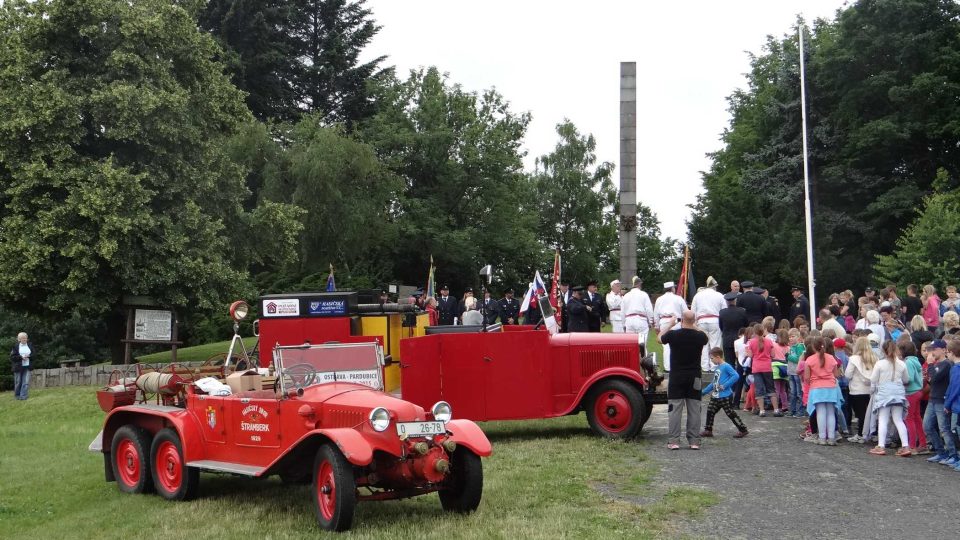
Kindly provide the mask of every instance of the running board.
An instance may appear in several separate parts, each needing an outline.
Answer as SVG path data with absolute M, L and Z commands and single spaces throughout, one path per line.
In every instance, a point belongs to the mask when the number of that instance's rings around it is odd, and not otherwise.
M 186 463 L 188 467 L 195 467 L 204 470 L 210 471 L 223 472 L 248 476 L 259 476 L 267 469 L 264 467 L 253 466 L 221 461 L 209 460 L 200 460 Z

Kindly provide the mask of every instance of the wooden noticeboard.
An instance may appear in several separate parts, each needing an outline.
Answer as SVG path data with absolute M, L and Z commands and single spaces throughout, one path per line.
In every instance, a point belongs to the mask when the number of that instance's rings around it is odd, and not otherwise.
M 178 340 L 178 322 L 175 310 L 153 306 L 139 306 L 130 305 L 126 306 L 127 312 L 126 339 L 121 340 L 124 344 L 124 364 L 129 364 L 131 360 L 132 348 L 133 344 L 166 344 L 171 346 L 171 362 L 176 362 L 177 356 L 177 346 L 183 343 Z

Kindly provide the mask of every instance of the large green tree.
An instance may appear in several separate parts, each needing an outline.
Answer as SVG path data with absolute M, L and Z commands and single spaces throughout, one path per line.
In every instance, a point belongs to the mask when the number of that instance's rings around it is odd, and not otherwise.
M 840 10 L 835 21 L 817 21 L 807 38 L 807 88 L 816 271 L 819 297 L 836 290 L 868 285 L 876 255 L 890 253 L 901 230 L 930 189 L 938 168 L 946 172 L 945 186 L 957 187 L 960 162 L 955 143 L 960 137 L 960 8 L 956 2 L 941 0 L 860 0 Z M 732 120 L 710 170 L 704 177 L 706 192 L 696 206 L 690 229 L 699 271 L 753 278 L 784 293 L 791 282 L 804 280 L 803 196 L 799 90 L 799 58 L 795 31 L 780 39 L 769 38 L 762 54 L 753 58 L 747 87 L 730 97 Z
M 608 162 L 597 163 L 595 137 L 581 134 L 572 122 L 566 120 L 556 126 L 559 141 L 552 152 L 537 158 L 534 179 L 536 190 L 535 198 L 539 208 L 538 236 L 542 244 L 560 249 L 563 257 L 563 275 L 582 284 L 591 279 L 606 279 L 616 274 L 619 264 L 617 245 L 617 227 L 613 210 L 617 197 L 611 178 L 614 166 Z
M 383 163 L 401 178 L 404 184 L 396 215 L 399 233 L 393 261 L 397 276 L 404 283 L 421 283 L 425 281 L 431 254 L 436 264 L 438 281 L 448 282 L 455 290 L 478 285 L 477 271 L 483 264 L 491 264 L 498 269 L 498 287 L 526 285 L 545 250 L 535 242 L 535 230 L 540 210 L 533 200 L 531 186 L 522 169 L 521 144 L 530 116 L 510 111 L 509 103 L 493 89 L 476 94 L 451 83 L 435 68 L 412 72 L 406 80 L 392 78 L 378 89 L 378 113 L 362 125 L 363 138 L 373 146 Z
M 222 142 L 250 119 L 241 95 L 213 59 L 219 53 L 211 37 L 197 29 L 193 14 L 179 5 L 161 0 L 93 0 L 37 2 L 14 0 L 0 6 L 0 273 L 0 299 L 7 307 L 57 318 L 77 313 L 98 317 L 111 313 L 127 294 L 152 296 L 163 304 L 198 309 L 219 308 L 230 295 L 249 291 L 246 271 L 247 257 L 259 258 L 263 251 L 240 251 L 237 235 L 253 235 L 271 225 L 274 256 L 285 256 L 297 227 L 290 219 L 291 209 L 277 203 L 245 213 L 242 204 L 247 195 L 242 168 L 229 161 Z

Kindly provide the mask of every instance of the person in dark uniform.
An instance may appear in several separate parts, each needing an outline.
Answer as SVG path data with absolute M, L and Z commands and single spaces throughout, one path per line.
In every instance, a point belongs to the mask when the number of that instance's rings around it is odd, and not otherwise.
M 799 316 L 800 316 L 808 320 L 810 315 L 809 302 L 803 293 L 803 289 L 798 286 L 793 286 L 791 289 L 791 293 L 794 299 L 794 303 L 790 307 L 788 312 L 791 323 Z
M 734 344 L 738 338 L 740 328 L 746 328 L 749 324 L 745 309 L 736 305 L 740 292 L 729 292 L 723 296 L 727 303 L 727 307 L 721 310 L 718 316 L 722 339 L 722 347 L 725 361 L 733 367 L 741 377 L 734 386 L 732 399 L 734 404 L 734 408 L 738 408 L 743 384 L 743 368 L 738 364 Z
M 581 297 L 585 289 L 581 286 L 573 287 L 567 306 L 568 320 L 568 332 L 589 332 L 588 311 Z
M 597 281 L 588 282 L 586 294 L 582 299 L 584 305 L 587 309 L 588 313 L 588 326 L 589 332 L 600 333 L 603 322 L 606 318 L 606 304 L 605 299 L 601 296 L 597 290 Z
M 758 292 L 764 299 L 767 305 L 766 315 L 774 317 L 775 321 L 775 327 L 779 324 L 783 317 L 780 308 L 779 303 L 776 297 L 769 294 L 769 290 L 761 289 Z
M 498 310 L 501 323 L 506 325 L 507 324 L 514 325 L 519 323 L 519 318 L 520 304 L 518 300 L 514 298 L 514 289 L 511 288 L 506 289 L 504 298 L 500 300 Z
M 459 304 L 456 297 L 449 295 L 449 287 L 443 284 L 440 289 L 440 296 L 436 299 L 438 306 L 439 325 L 454 325 L 454 319 L 460 317 L 462 313 L 458 313 Z
M 497 300 L 493 299 L 490 291 L 485 289 L 482 302 L 482 311 L 484 318 L 484 324 L 491 325 L 495 323 L 499 315 L 499 304 Z
M 767 314 L 767 304 L 763 297 L 756 293 L 753 289 L 754 285 L 752 281 L 745 281 L 740 284 L 744 291 L 737 301 L 738 306 L 744 308 L 747 317 L 750 324 L 759 323 Z

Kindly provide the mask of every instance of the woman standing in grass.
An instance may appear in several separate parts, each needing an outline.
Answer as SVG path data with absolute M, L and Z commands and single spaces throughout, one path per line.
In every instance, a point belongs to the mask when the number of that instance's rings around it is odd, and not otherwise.
M 894 340 L 887 340 L 883 346 L 884 357 L 876 365 L 871 376 L 871 383 L 875 393 L 873 411 L 878 417 L 879 422 L 878 437 L 878 445 L 869 452 L 875 455 L 886 455 L 886 446 L 889 423 L 891 418 L 897 430 L 902 446 L 897 452 L 897 456 L 908 457 L 912 454 L 906 426 L 903 420 L 904 409 L 907 404 L 906 394 L 904 385 L 910 381 L 909 373 L 906 364 L 899 358 L 900 352 Z
M 840 374 L 840 367 L 835 357 L 826 353 L 824 337 L 816 337 L 813 341 L 814 355 L 808 358 L 804 367 L 804 377 L 810 388 L 810 392 L 808 400 L 808 412 L 816 414 L 819 436 L 818 444 L 823 445 L 835 446 L 836 426 L 836 410 L 843 400 L 837 382 L 837 378 Z

